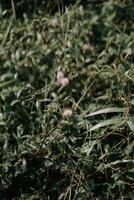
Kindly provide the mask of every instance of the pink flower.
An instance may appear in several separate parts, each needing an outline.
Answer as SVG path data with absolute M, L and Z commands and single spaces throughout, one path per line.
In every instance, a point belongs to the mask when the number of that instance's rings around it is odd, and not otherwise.
M 57 74 L 57 81 L 60 85 L 61 84 L 61 80 L 64 79 L 64 73 L 61 71 L 60 70 Z
M 68 85 L 69 83 L 69 78 L 65 77 L 64 78 L 64 73 L 61 71 L 60 70 L 57 74 L 57 81 L 59 85 L 61 85 L 62 88 Z
M 62 115 L 64 117 L 71 117 L 73 114 L 72 109 L 70 108 L 65 108 Z
M 65 78 L 61 79 L 61 85 L 64 87 L 68 85 L 69 84 L 69 80 L 66 76 Z

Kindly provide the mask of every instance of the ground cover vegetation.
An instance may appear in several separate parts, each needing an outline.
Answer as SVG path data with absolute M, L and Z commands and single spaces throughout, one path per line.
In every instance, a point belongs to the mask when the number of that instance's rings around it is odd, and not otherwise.
M 92 1 L 67 3 L 60 1 L 34 1 L 34 4 L 30 1 L 11 1 L 11 5 L 1 1 L 0 18 L 0 200 L 8 200 L 73 200 L 130 200 L 134 198 L 134 5 L 133 1 L 110 0 L 106 1 Z

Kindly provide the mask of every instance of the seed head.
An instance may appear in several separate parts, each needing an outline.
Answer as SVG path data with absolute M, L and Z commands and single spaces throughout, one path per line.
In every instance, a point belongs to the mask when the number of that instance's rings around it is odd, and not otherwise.
M 56 18 L 56 17 L 52 19 L 51 21 L 51 25 L 54 29 L 55 28 L 59 27 L 59 23 L 60 25 L 58 18 Z
M 92 48 L 90 44 L 88 43 L 86 44 L 84 44 L 82 48 L 84 55 L 86 53 L 90 53 L 92 50 Z

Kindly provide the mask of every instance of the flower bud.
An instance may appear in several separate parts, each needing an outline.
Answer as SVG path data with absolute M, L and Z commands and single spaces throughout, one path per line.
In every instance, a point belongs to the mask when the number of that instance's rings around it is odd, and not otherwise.
M 66 76 L 65 78 L 62 78 L 61 81 L 61 85 L 64 87 L 68 85 L 69 84 L 69 80 Z

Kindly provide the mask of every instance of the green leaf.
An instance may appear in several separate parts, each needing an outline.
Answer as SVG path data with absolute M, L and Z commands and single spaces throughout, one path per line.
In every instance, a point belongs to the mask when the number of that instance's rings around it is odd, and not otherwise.
M 134 132 L 134 122 L 132 120 L 128 120 L 127 123 L 131 131 Z
M 91 128 L 90 131 L 92 131 L 106 126 L 114 124 L 115 125 L 120 125 L 124 123 L 126 121 L 121 118 L 113 118 L 115 119 L 106 120 L 99 123 Z
M 126 108 L 114 107 L 110 107 L 112 108 L 107 108 L 96 111 L 85 116 L 88 117 L 101 114 L 111 113 L 115 113 L 118 112 L 116 113 L 121 112 L 125 112 L 126 110 Z

